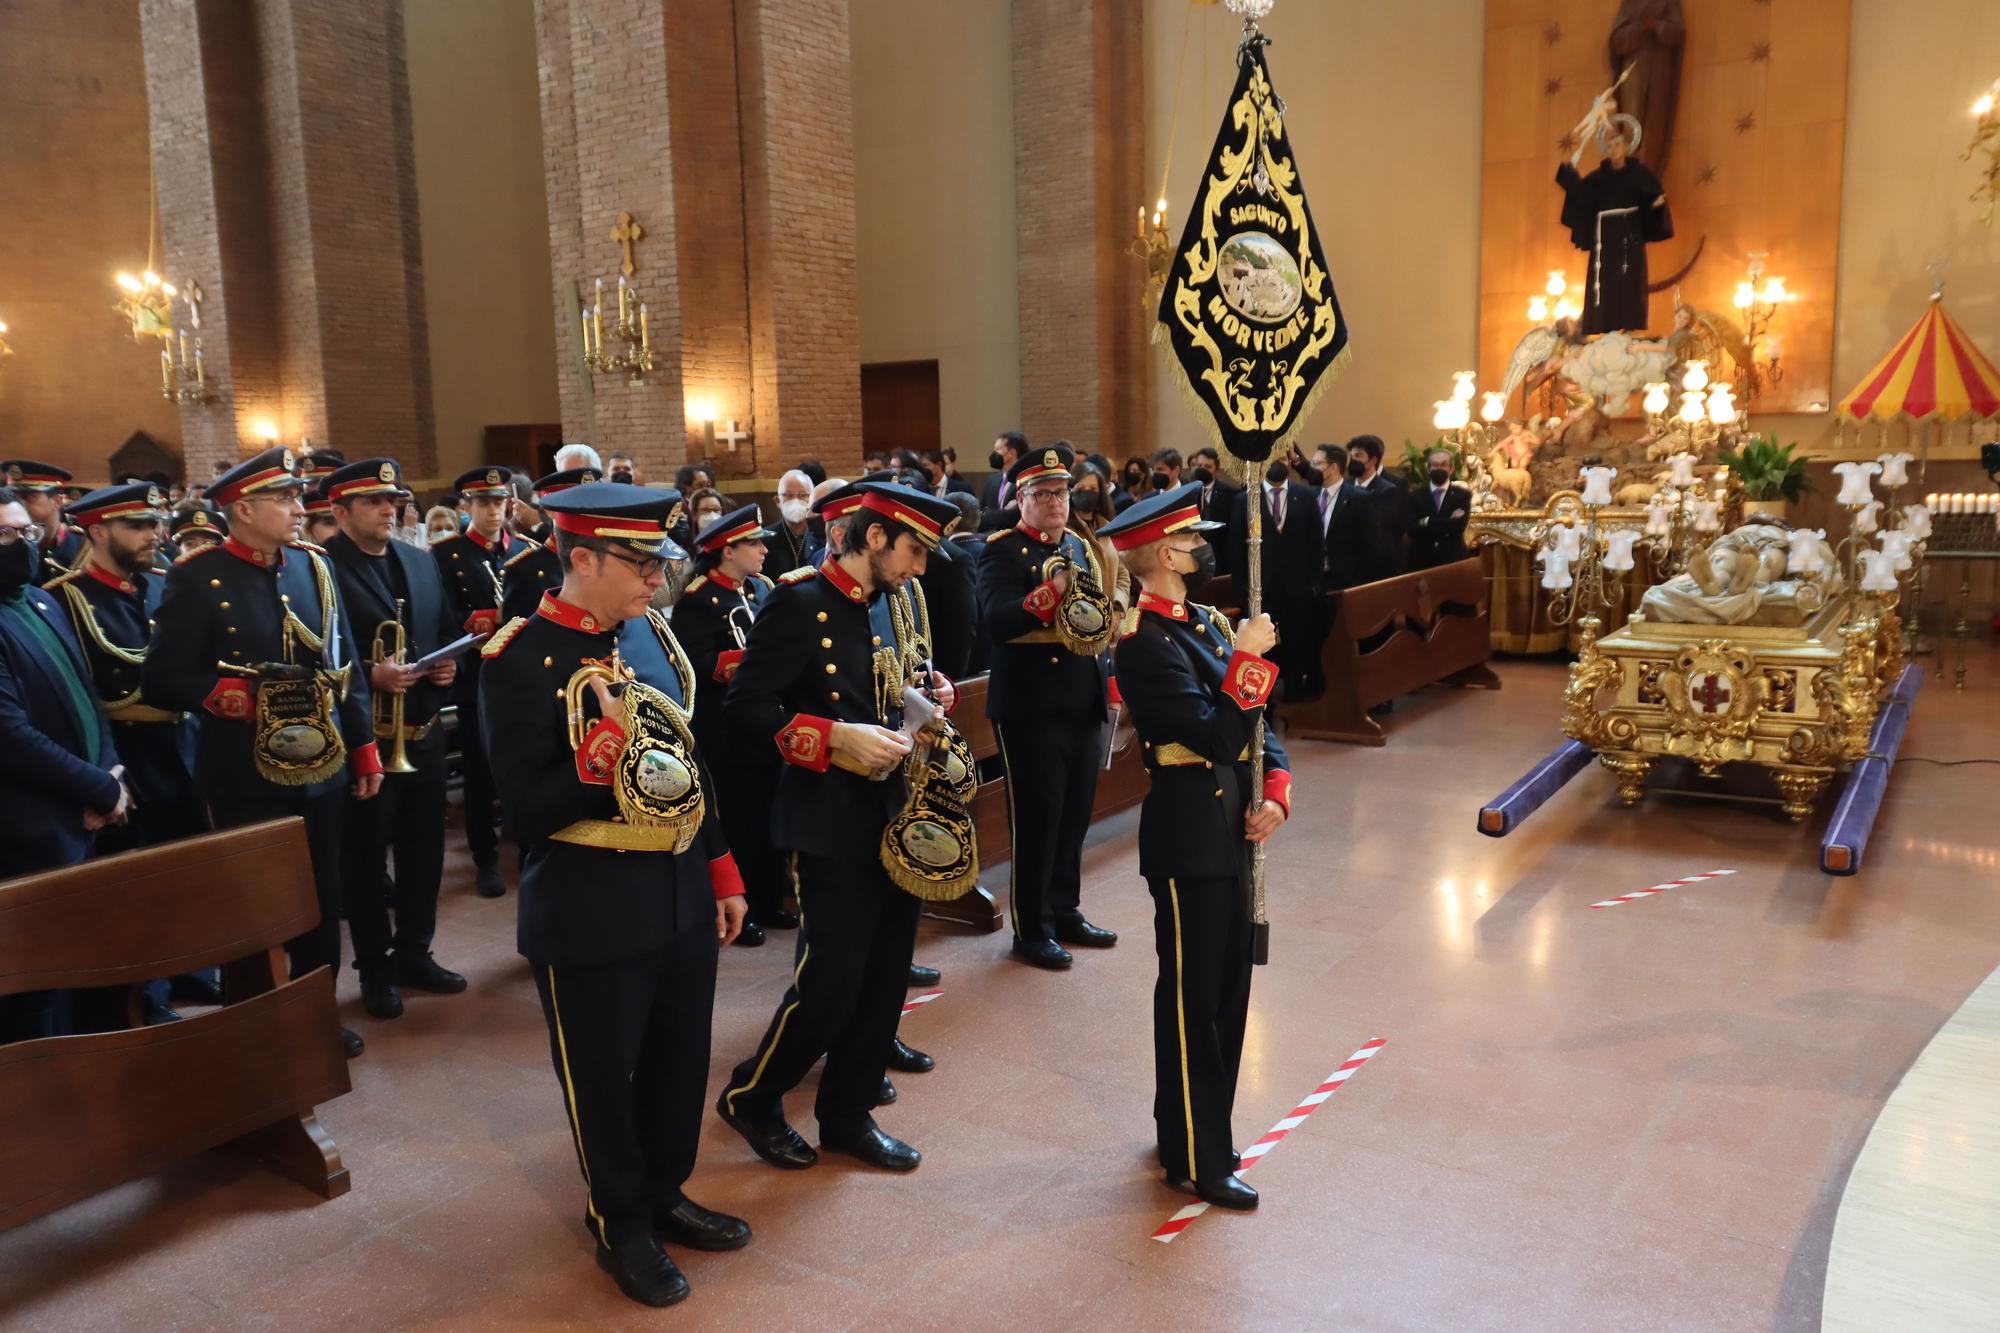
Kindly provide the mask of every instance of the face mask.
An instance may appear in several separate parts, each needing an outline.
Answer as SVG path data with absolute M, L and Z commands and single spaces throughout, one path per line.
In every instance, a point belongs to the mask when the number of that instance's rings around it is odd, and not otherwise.
M 1127 471 L 1124 475 L 1124 484 L 1128 489 L 1136 487 L 1141 484 L 1145 475 L 1137 471 Z
M 995 471 L 1003 470 L 1005 463 L 1005 459 L 1000 450 L 996 449 L 989 453 L 987 461 L 989 469 Z
M 1215 473 L 1213 469 L 1206 467 L 1197 467 L 1192 470 L 1192 476 L 1194 480 L 1204 486 L 1212 484 L 1215 479 Z
M 1281 483 L 1285 480 L 1287 468 L 1284 462 L 1277 460 L 1273 460 L 1267 465 L 1266 476 L 1267 482 L 1274 485 Z
M 31 582 L 40 562 L 40 544 L 19 538 L 13 544 L 0 548 L 0 597 L 11 597 Z
M 1428 471 L 1429 479 L 1433 486 L 1443 487 L 1450 480 L 1450 473 L 1447 469 L 1433 468 Z
M 1191 551 L 1179 552 L 1193 561 L 1194 569 L 1181 573 L 1188 598 L 1195 598 L 1215 577 L 1217 568 L 1216 557 L 1213 547 L 1205 543 Z
M 1080 515 L 1091 515 L 1097 512 L 1100 499 L 1099 493 L 1094 490 L 1078 490 L 1071 493 L 1070 502 L 1072 511 Z
M 1165 491 L 1171 484 L 1171 479 L 1168 473 L 1164 471 L 1154 471 L 1151 475 L 1151 487 L 1156 491 Z
M 610 476 L 610 480 L 617 483 L 632 484 L 633 480 L 633 476 L 632 472 L 624 470 L 614 471 Z
M 810 514 L 810 505 L 808 500 L 782 500 L 779 506 L 781 515 L 786 523 L 796 526 L 804 523 Z
M 1367 475 L 1367 463 L 1364 459 L 1356 457 L 1350 460 L 1347 466 L 1347 476 L 1358 481 L 1362 479 Z

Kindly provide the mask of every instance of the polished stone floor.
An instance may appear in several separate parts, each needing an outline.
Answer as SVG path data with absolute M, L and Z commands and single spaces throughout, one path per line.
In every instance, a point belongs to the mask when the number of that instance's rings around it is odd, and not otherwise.
M 1295 745 L 1298 811 L 1271 854 L 1273 962 L 1257 974 L 1236 1128 L 1251 1143 L 1369 1037 L 1388 1045 L 1256 1167 L 1257 1214 L 1202 1216 L 1172 1245 L 1147 1239 L 1185 1200 L 1162 1186 L 1150 1158 L 1150 904 L 1136 870 L 1134 814 L 1095 829 L 1086 864 L 1087 909 L 1126 938 L 1058 976 L 1008 962 L 1005 939 L 926 922 L 918 957 L 944 969 L 943 997 L 904 1019 L 905 1036 L 940 1059 L 879 1117 L 927 1155 L 906 1179 L 830 1162 L 804 1174 L 773 1171 L 710 1117 L 692 1196 L 751 1219 L 757 1240 L 738 1255 L 682 1255 L 695 1295 L 664 1314 L 627 1303 L 592 1265 L 576 1168 L 529 976 L 512 947 L 513 901 L 479 901 L 455 847 L 437 953 L 474 983 L 462 998 L 414 997 L 400 1022 L 369 1023 L 343 981 L 348 1019 L 370 1039 L 350 1094 L 323 1109 L 353 1173 L 353 1193 L 330 1204 L 218 1154 L 114 1190 L 0 1237 L 0 1327 L 32 1329 L 491 1329 L 581 1327 L 925 1328 L 1816 1329 L 1832 1222 L 1850 1166 L 1885 1099 L 1933 1034 L 2000 959 L 2000 830 L 1992 768 L 1901 764 L 1862 875 L 1834 881 L 1814 869 L 1819 824 L 1796 829 L 1768 808 L 1661 795 L 1628 812 L 1594 768 L 1503 842 L 1475 834 L 1475 810 L 1556 742 L 1560 666 L 1502 663 L 1500 693 L 1429 691 L 1398 705 L 1385 749 Z M 1978 652 L 1966 692 L 1928 684 L 1904 754 L 1939 761 L 2000 755 L 2000 654 Z M 791 962 L 786 944 L 723 958 L 711 1088 L 757 1038 Z M 1605 911 L 1591 902 L 1721 867 L 1737 872 Z

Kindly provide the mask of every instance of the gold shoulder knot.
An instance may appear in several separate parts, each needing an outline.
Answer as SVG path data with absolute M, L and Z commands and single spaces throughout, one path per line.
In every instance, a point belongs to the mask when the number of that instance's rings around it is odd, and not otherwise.
M 212 542 L 196 548 L 184 551 L 177 556 L 173 563 L 177 566 L 210 553 L 220 551 L 224 548 L 220 542 Z
M 1141 611 L 1136 604 L 1125 610 L 1120 629 L 1120 639 L 1129 638 L 1138 632 L 1141 619 Z
M 290 548 L 305 550 L 315 555 L 324 556 L 328 554 L 323 547 L 303 540 L 299 540 L 286 543 Z
M 522 550 L 511 556 L 504 562 L 502 568 L 510 568 L 528 556 L 537 552 L 542 549 L 539 545 L 529 542 Z
M 510 641 L 527 624 L 527 617 L 517 616 L 506 622 L 481 648 L 481 658 L 497 658 Z
M 1191 604 L 1202 614 L 1227 646 L 1233 647 L 1235 642 L 1233 629 L 1226 616 L 1214 607 L 1206 604 Z
M 786 572 L 779 577 L 778 582 L 789 585 L 807 581 L 817 574 L 817 569 L 809 565 Z
M 707 584 L 708 577 L 705 573 L 691 580 L 683 589 L 683 596 L 692 593 Z
M 46 591 L 67 586 L 78 580 L 83 572 L 81 561 L 78 566 L 41 585 Z
M 984 540 L 985 544 L 993 544 L 1005 539 L 1013 534 L 1014 530 L 1004 528 L 987 535 Z

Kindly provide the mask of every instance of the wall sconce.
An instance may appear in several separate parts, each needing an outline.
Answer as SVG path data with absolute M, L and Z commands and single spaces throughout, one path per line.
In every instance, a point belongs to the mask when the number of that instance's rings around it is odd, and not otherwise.
M 7 338 L 8 327 L 4 321 L 0 321 L 0 360 L 12 355 L 12 350 Z
M 729 452 L 734 453 L 740 444 L 752 439 L 752 432 L 742 427 L 736 418 L 726 419 L 725 429 L 717 430 L 719 411 L 713 399 L 704 397 L 690 400 L 687 405 L 688 419 L 701 423 L 705 448 L 712 454 L 718 439 L 725 444 Z
M 1962 155 L 1962 160 L 1971 160 L 1982 152 L 1986 157 L 1980 183 L 1971 196 L 1972 200 L 1983 205 L 1980 214 L 1981 223 L 1991 224 L 2000 201 L 2000 99 L 2000 80 L 1996 80 L 1986 93 L 1977 99 L 1972 108 L 1975 126 L 1972 138 Z
M 154 336 L 162 341 L 161 362 L 163 398 L 182 403 L 210 403 L 218 396 L 207 379 L 200 328 L 203 293 L 199 284 L 189 280 L 180 291 L 149 269 L 139 279 L 121 271 L 114 277 L 121 294 L 117 308 L 130 325 L 135 342 Z M 172 303 L 177 297 L 185 303 L 188 315 L 187 328 L 178 327 L 173 320 Z M 189 330 L 193 331 L 191 356 Z

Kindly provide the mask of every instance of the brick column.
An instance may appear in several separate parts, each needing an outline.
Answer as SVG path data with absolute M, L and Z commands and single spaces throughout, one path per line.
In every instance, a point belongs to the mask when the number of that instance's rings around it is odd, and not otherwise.
M 233 459 L 256 446 L 255 422 L 269 419 L 288 442 L 306 436 L 354 454 L 377 450 L 397 454 L 416 476 L 435 468 L 435 447 L 400 0 L 141 0 L 152 140 L 168 275 L 202 283 L 204 358 L 223 388 L 220 402 L 181 409 L 190 478 L 201 482 L 216 459 Z
M 738 75 L 742 88 L 744 213 L 750 278 L 749 303 L 759 469 L 769 476 L 815 456 L 833 473 L 852 473 L 860 464 L 861 444 L 850 50 L 847 0 L 737 0 Z
M 1033 442 L 1066 437 L 1082 451 L 1100 450 L 1114 459 L 1151 451 L 1152 436 L 1150 313 L 1142 308 L 1144 265 L 1124 250 L 1135 208 L 1150 199 L 1145 177 L 1142 0 L 1013 0 L 1013 70 L 1023 428 Z

